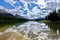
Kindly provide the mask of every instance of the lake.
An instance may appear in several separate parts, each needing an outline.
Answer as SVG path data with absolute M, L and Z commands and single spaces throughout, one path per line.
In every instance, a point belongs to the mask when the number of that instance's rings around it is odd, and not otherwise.
M 37 22 L 38 21 L 30 21 L 26 22 L 22 22 L 18 23 L 20 22 L 14 23 L 0 23 L 0 40 L 60 40 L 60 22 L 50 22 L 46 23 L 41 21 Z

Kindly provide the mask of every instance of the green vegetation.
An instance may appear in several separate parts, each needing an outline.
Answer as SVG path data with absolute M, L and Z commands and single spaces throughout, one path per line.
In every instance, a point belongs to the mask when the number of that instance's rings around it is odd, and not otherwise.
M 56 10 L 53 10 L 53 11 L 49 13 L 50 14 L 46 16 L 44 21 L 48 26 L 49 28 L 50 26 L 50 30 L 51 29 L 55 32 L 57 32 L 58 29 L 60 32 L 60 8 L 57 13 Z
M 60 10 L 58 10 L 58 20 L 60 20 Z
M 56 33 L 58 29 L 60 32 L 60 22 L 49 22 L 45 24 L 49 25 L 47 26 L 51 28 L 49 29 L 51 29 Z
M 45 18 L 45 20 L 56 21 L 60 21 L 60 8 L 57 13 L 56 10 L 53 10 L 53 12 L 50 12 L 49 15 L 48 14 Z
M 19 18 L 7 12 L 4 12 L 4 13 L 0 11 L 0 22 L 18 22 L 16 21 L 20 22 L 27 21 L 27 19 L 21 18 Z

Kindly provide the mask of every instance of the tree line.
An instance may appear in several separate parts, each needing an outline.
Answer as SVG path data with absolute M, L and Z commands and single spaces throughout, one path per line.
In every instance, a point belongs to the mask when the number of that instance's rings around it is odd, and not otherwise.
M 56 10 L 54 10 L 48 14 L 45 18 L 45 20 L 57 21 L 60 21 L 60 8 L 57 13 Z
M 0 22 L 14 22 L 18 21 L 22 22 L 23 21 L 27 21 L 27 19 L 22 18 L 18 18 L 15 16 L 7 12 L 1 12 L 0 10 Z

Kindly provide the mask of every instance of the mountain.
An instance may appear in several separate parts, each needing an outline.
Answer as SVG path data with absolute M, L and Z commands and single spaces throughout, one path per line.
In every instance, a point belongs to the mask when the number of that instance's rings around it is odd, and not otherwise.
M 21 21 L 32 20 L 30 21 L 35 20 L 41 20 L 45 18 L 41 18 L 41 17 L 36 19 L 32 19 L 24 18 L 24 17 L 17 14 L 13 15 L 14 14 L 9 13 L 2 9 L 0 9 L 0 20 L 11 20 L 9 21 L 14 20 L 23 20 Z
M 33 19 L 37 19 L 42 16 L 42 15 L 41 16 L 39 14 L 44 14 L 45 15 L 45 14 L 48 14 L 52 9 L 57 9 L 60 8 L 60 0 L 53 0 L 53 1 L 52 0 L 13 0 L 12 2 L 11 0 L 8 1 L 5 0 L 5 1 L 3 0 L 2 1 L 0 0 L 0 8 L 2 8 L 14 15 L 18 18 L 27 18 L 27 19 L 31 19 L 32 21 Z M 2 10 L 0 12 L 6 12 Z M 43 16 L 43 19 L 45 16 Z M 19 13 L 21 13 L 20 15 Z M 17 16 L 16 14 L 18 14 Z M 23 15 L 23 17 L 21 15 Z M 33 17 L 31 15 L 33 15 Z M 36 16 L 34 16 L 35 14 Z M 38 14 L 38 13 L 40 13 Z M 3 5 L 4 4 L 4 5 Z M 6 6 L 5 5 L 6 5 Z M 14 14 L 13 13 L 14 13 Z M 38 15 L 38 16 L 37 15 Z
M 4 10 L 1 9 L 0 14 L 0 22 L 9 22 L 12 21 L 12 22 L 16 21 L 14 22 L 19 21 L 23 21 L 26 20 L 24 21 L 28 20 L 24 18 L 23 17 L 16 14 L 15 16 L 9 13 Z
M 24 18 L 24 17 L 17 14 L 16 13 L 15 18 L 17 18 L 21 20 L 28 20 L 30 19 Z
M 0 2 L 2 2 L 7 5 L 6 6 L 2 4 L 1 4 L 4 8 L 7 11 L 16 16 L 17 18 L 25 18 L 26 19 L 27 18 L 27 19 L 30 19 L 33 20 L 38 18 L 41 16 L 39 14 L 44 14 L 44 13 L 48 13 L 45 10 L 49 11 L 48 10 L 50 10 L 49 7 L 47 8 L 47 2 L 45 2 L 45 0 L 14 0 L 12 2 L 11 1 L 7 1 L 5 0 L 5 1 L 0 1 Z M 19 13 L 21 13 L 20 15 Z M 16 14 L 18 14 L 17 16 Z M 21 15 L 23 15 L 23 17 Z M 38 14 L 38 13 L 40 13 Z M 46 1 L 47 1 L 47 0 Z M 49 0 L 50 1 L 50 0 Z M 13 5 L 13 6 L 12 6 Z M 38 16 L 37 16 L 38 15 Z M 43 17 L 44 17 L 44 16 Z
M 24 18 L 24 17 L 17 14 L 14 16 L 17 18 Z
M 12 16 L 10 17 L 15 16 L 9 13 L 3 9 L 0 9 L 0 14 L 7 16 Z
M 44 19 L 46 18 L 39 17 L 41 18 L 35 19 L 35 21 L 45 20 Z

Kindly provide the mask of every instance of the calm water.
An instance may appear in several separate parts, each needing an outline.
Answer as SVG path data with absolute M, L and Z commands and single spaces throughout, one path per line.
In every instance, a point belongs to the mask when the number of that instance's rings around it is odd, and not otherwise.
M 60 40 L 60 23 L 57 23 L 57 22 L 49 22 L 49 23 L 44 23 L 44 22 L 28 21 L 28 22 L 23 22 L 23 23 L 15 23 L 13 24 L 13 23 L 10 23 L 10 24 L 7 23 L 8 24 L 2 25 L 2 24 L 0 24 L 1 26 L 0 26 L 0 37 L 1 37 L 0 39 L 2 40 L 5 40 L 5 39 L 7 40 L 8 39 L 8 40 Z M 10 34 L 11 36 L 9 36 L 9 39 L 6 34 L 8 34 L 9 35 L 9 33 L 12 33 L 12 34 Z M 17 37 L 15 37 L 15 34 Z M 7 37 L 7 39 L 5 37 Z M 5 39 L 2 38 L 5 38 Z M 14 35 L 14 36 L 13 35 Z M 18 36 L 17 36 L 18 35 Z

